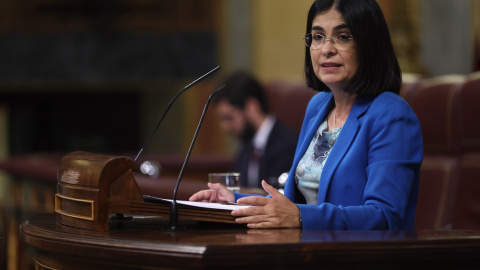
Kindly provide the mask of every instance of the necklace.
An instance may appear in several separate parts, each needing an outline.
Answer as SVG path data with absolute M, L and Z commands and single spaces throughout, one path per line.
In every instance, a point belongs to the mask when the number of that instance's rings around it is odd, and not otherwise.
M 335 107 L 334 116 L 334 122 L 333 129 L 337 128 L 336 127 L 336 109 Z

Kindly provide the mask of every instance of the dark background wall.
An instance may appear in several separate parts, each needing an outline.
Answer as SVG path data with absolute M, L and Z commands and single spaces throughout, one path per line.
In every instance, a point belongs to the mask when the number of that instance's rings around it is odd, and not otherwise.
M 189 0 L 171 1 L 155 0 L 150 1 L 128 0 L 120 1 L 0 0 L 2 6 L 0 26 L 0 104 L 8 110 L 8 152 L 13 155 L 33 152 L 81 150 L 107 152 L 135 152 L 140 147 L 170 98 L 189 81 L 205 73 L 218 65 L 215 7 L 215 1 L 197 1 Z M 167 135 L 160 141 L 152 144 L 152 151 L 176 152 L 184 145 L 185 99 L 180 99 L 169 116 L 173 119 L 165 122 L 166 127 L 175 130 L 176 137 Z

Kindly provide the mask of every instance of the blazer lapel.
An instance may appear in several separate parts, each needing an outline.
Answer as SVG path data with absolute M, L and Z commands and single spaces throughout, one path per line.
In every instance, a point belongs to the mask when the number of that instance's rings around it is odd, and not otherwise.
M 353 142 L 360 127 L 359 119 L 366 111 L 375 97 L 367 97 L 359 96 L 355 102 L 335 144 L 328 157 L 320 179 L 318 197 L 317 203 L 321 203 L 325 202 L 328 188 L 334 173 L 340 162 L 343 158 Z
M 287 185 L 285 188 L 285 195 L 293 201 L 297 201 L 296 196 L 299 195 L 294 179 L 295 179 L 295 172 L 301 158 L 302 158 L 311 142 L 316 131 L 334 104 L 334 101 L 332 93 L 328 93 L 330 96 L 323 101 L 316 105 L 316 110 L 313 112 L 307 112 L 304 118 L 310 117 L 309 122 L 304 122 L 302 128 L 306 125 L 305 135 L 301 134 L 300 137 L 295 156 L 289 175 L 289 179 L 293 179 L 291 181 L 287 181 Z
M 331 108 L 333 107 L 334 103 L 333 95 L 330 92 L 330 98 L 324 102 L 318 105 L 317 110 L 318 110 L 315 116 L 311 118 L 307 124 L 308 128 L 304 137 L 310 139 L 303 140 L 301 146 L 300 144 L 299 153 L 303 153 L 301 155 L 297 155 L 296 159 L 294 162 L 295 167 L 298 166 L 298 163 L 303 156 L 310 144 L 316 132 L 320 125 L 324 120 Z

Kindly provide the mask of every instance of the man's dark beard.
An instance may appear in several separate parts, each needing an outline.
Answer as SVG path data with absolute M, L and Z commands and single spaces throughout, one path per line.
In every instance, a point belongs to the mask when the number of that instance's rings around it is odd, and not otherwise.
M 255 133 L 255 129 L 253 125 L 248 121 L 246 121 L 246 123 L 245 127 L 243 131 L 240 135 L 240 139 L 244 142 L 249 142 L 254 137 Z

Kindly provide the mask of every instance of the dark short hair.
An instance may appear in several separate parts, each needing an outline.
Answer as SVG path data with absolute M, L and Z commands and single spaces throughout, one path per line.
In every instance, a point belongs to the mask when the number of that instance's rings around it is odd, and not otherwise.
M 225 84 L 225 87 L 219 92 L 218 92 L 214 98 L 213 102 L 217 103 L 220 101 L 225 100 L 234 106 L 243 109 L 248 98 L 253 98 L 259 101 L 261 108 L 264 113 L 268 113 L 268 106 L 264 90 L 260 83 L 251 75 L 244 71 L 237 71 L 231 75 L 219 85 Z
M 306 33 L 310 33 L 315 16 L 320 12 L 327 11 L 333 7 L 341 13 L 354 39 L 359 67 L 356 73 L 344 90 L 348 92 L 355 93 L 359 95 L 378 95 L 383 92 L 390 91 L 398 94 L 400 90 L 402 81 L 400 68 L 395 54 L 387 24 L 383 14 L 379 6 L 375 0 L 316 0 L 312 5 L 308 14 Z M 311 59 L 310 49 L 306 46 L 304 71 L 307 85 L 317 91 L 331 91 L 324 83 L 319 80 L 314 72 Z

